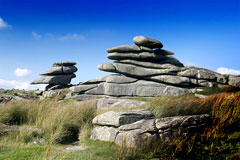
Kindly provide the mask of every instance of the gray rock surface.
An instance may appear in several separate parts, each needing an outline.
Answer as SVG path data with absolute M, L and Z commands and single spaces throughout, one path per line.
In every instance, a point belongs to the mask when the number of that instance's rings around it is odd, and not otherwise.
M 121 96 L 133 96 L 150 97 L 154 97 L 160 95 L 166 96 L 171 95 L 177 96 L 189 93 L 192 91 L 190 89 L 177 87 L 164 84 L 150 81 L 139 80 L 139 81 L 133 83 L 125 84 L 106 83 L 102 83 L 96 88 L 87 91 L 86 94 L 91 95 L 106 95 L 118 97 Z
M 71 66 L 76 65 L 76 62 L 70 61 L 67 61 L 63 62 L 57 62 L 53 63 L 53 66 Z
M 69 146 L 71 147 L 67 147 L 66 150 L 71 151 L 81 151 L 85 150 L 85 147 L 81 146 Z
M 177 68 L 179 67 L 171 64 L 164 63 L 158 62 L 160 63 L 149 62 L 143 61 L 131 60 L 127 59 L 125 60 L 121 60 L 114 62 L 117 63 L 130 64 L 143 67 L 148 68 L 164 69 Z
M 116 52 L 121 53 L 134 52 L 138 53 L 143 52 L 147 51 L 145 52 L 152 52 L 152 49 L 145 47 L 141 47 L 129 45 L 122 45 L 120 46 L 107 49 L 107 52 L 110 53 Z
M 122 125 L 129 124 L 138 121 L 142 119 L 151 119 L 154 117 L 153 114 L 149 111 L 141 109 L 136 109 L 138 110 L 124 111 L 110 111 L 97 116 L 93 119 L 92 123 L 97 125 L 106 126 L 111 126 L 118 127 Z
M 133 108 L 147 104 L 147 102 L 141 101 L 132 100 L 128 99 L 124 99 L 108 98 L 100 98 L 102 99 L 97 99 L 97 109 L 113 108 L 116 107 L 120 106 L 122 107 Z
M 134 110 L 134 115 L 132 111 L 111 111 L 101 114 L 94 118 L 93 123 L 96 125 L 92 131 L 90 138 L 96 140 L 100 140 L 104 141 L 115 142 L 117 145 L 136 148 L 141 147 L 144 145 L 150 145 L 157 141 L 160 137 L 164 141 L 171 141 L 177 138 L 184 137 L 190 134 L 201 133 L 209 123 L 210 119 L 209 115 L 205 114 L 201 115 L 179 116 L 175 117 L 167 117 L 163 118 L 155 119 L 151 113 L 147 113 L 147 118 L 141 115 L 142 110 Z M 120 122 L 119 117 L 123 117 L 122 116 L 130 118 L 129 120 L 123 120 L 123 123 L 118 123 Z M 132 116 L 137 114 L 142 116 L 137 119 L 132 120 Z
M 103 141 L 114 142 L 117 135 L 119 131 L 117 128 L 105 126 L 98 126 L 96 127 L 92 130 L 90 138 L 94 140 L 99 140 Z
M 79 85 L 70 87 L 70 90 L 75 93 L 82 93 L 86 91 L 97 87 L 99 85 L 95 84 L 87 84 L 85 85 L 84 83 L 83 85 Z
M 110 59 L 115 60 L 132 59 L 141 60 L 155 61 L 158 60 L 162 60 L 166 58 L 166 56 L 157 54 L 155 54 L 148 52 L 144 52 L 136 53 L 132 52 L 124 53 L 112 52 L 114 53 L 110 53 L 106 56 Z
M 106 78 L 106 82 L 109 83 L 116 83 L 120 84 L 131 83 L 138 81 L 138 79 L 133 78 L 125 76 L 118 75 L 114 75 L 112 76 L 108 76 L 110 77 Z
M 41 77 L 33 81 L 31 84 L 55 84 L 53 85 L 61 84 L 66 85 L 70 83 L 72 78 L 76 77 L 76 75 L 75 74 L 71 74 L 69 75 L 63 75 L 47 76 Z
M 153 51 L 155 54 L 166 55 L 174 55 L 174 53 L 170 51 L 162 49 L 157 49 Z
M 161 42 L 155 39 L 142 36 L 137 36 L 133 38 L 134 43 L 138 46 L 144 46 L 150 48 L 162 48 L 163 46 Z
M 204 129 L 208 124 L 210 119 L 209 115 L 205 114 L 201 115 L 197 115 L 183 116 L 169 117 L 157 119 L 155 121 L 156 127 L 159 131 L 159 134 L 160 138 L 166 141 L 170 141 L 174 139 L 175 138 L 182 137 L 194 132 L 195 133 L 197 133 Z
M 229 85 L 235 86 L 236 87 L 240 87 L 240 76 L 236 76 L 230 75 L 229 78 Z
M 149 76 L 160 75 L 176 75 L 179 70 L 178 68 L 162 69 L 156 69 L 146 68 L 134 65 L 129 64 L 115 63 L 107 63 L 103 64 L 100 64 L 98 67 L 100 70 L 105 71 L 117 73 L 120 73 L 128 76 L 137 77 Z
M 74 66 L 52 66 L 52 67 L 48 69 L 48 70 L 41 74 L 42 75 L 58 75 L 71 74 L 77 71 L 77 68 Z

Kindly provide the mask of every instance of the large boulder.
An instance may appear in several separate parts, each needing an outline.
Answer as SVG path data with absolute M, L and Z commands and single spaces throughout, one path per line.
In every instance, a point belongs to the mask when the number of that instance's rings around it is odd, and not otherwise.
M 235 76 L 231 75 L 229 76 L 229 80 L 228 84 L 236 87 L 240 87 L 240 76 Z
M 158 129 L 160 138 L 165 141 L 170 141 L 175 139 L 175 138 L 187 136 L 189 134 L 197 133 L 203 130 L 209 123 L 210 118 L 209 115 L 205 114 L 201 115 L 197 115 L 183 116 L 170 117 L 160 118 L 155 120 L 156 128 Z
M 142 119 L 151 119 L 154 117 L 152 113 L 149 111 L 141 109 L 137 109 L 139 110 L 123 111 L 110 111 L 97 116 L 93 119 L 92 123 L 96 125 L 107 126 L 111 126 L 118 127 L 123 125 L 132 123 L 138 121 Z
M 176 75 L 177 72 L 181 70 L 177 68 L 163 69 L 161 69 L 147 68 L 130 64 L 114 63 L 104 63 L 106 64 L 101 64 L 97 67 L 101 70 L 111 72 L 120 73 L 128 76 L 135 77 L 145 77 L 157 75 Z
M 77 71 L 77 68 L 74 66 L 52 66 L 52 67 L 48 69 L 48 70 L 41 74 L 42 75 L 58 75 L 71 74 Z
M 98 87 L 91 89 L 86 92 L 86 94 L 91 95 L 106 95 L 118 97 L 123 96 L 134 96 L 149 97 L 153 97 L 161 95 L 166 96 L 172 95 L 173 96 L 177 96 L 189 93 L 191 92 L 191 90 L 186 88 L 177 87 L 160 83 L 148 81 L 140 80 L 138 81 L 133 83 L 125 84 L 107 83 L 105 82 L 98 85 Z
M 134 148 L 138 147 L 142 147 L 144 145 L 148 145 L 154 143 L 158 138 L 158 134 L 155 125 L 154 119 L 151 119 L 147 120 L 143 119 L 143 120 L 138 121 L 131 124 L 123 125 L 118 128 L 119 130 L 119 132 L 116 137 L 115 142 L 116 144 L 121 146 L 124 145 L 128 147 L 134 147 Z
M 141 61 L 135 60 L 125 59 L 127 60 L 122 60 L 116 61 L 117 63 L 130 64 L 143 67 L 146 68 L 150 68 L 163 69 L 167 69 L 174 68 L 183 67 L 183 65 L 182 64 L 176 65 L 165 63 L 157 62 L 153 63 L 155 62 L 151 62 Z
M 31 84 L 52 84 L 57 85 L 59 84 L 66 85 L 70 83 L 72 78 L 76 77 L 76 75 L 74 74 L 70 74 L 68 75 L 63 75 L 47 76 L 41 77 L 33 81 Z
M 162 48 L 163 46 L 161 42 L 155 39 L 142 36 L 137 36 L 133 38 L 134 43 L 138 46 L 144 46 L 150 48 Z

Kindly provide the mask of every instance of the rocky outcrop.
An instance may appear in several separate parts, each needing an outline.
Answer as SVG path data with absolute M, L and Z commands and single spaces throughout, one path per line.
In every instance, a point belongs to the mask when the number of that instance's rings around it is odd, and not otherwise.
M 73 94 L 74 92 L 76 97 L 90 97 L 105 96 L 120 97 L 125 96 L 129 97 L 133 96 L 150 97 L 171 95 L 176 96 L 191 93 L 195 88 L 202 87 L 211 87 L 221 85 L 228 85 L 239 86 L 240 81 L 240 77 L 234 76 L 223 75 L 206 69 L 189 66 L 184 66 L 180 61 L 173 57 L 174 53 L 168 50 L 162 49 L 163 45 L 160 41 L 150 38 L 142 36 L 137 36 L 133 38 L 136 45 L 123 45 L 107 49 L 108 54 L 107 57 L 115 61 L 113 62 L 101 64 L 97 67 L 101 70 L 114 73 L 114 74 L 83 82 L 70 88 Z
M 73 73 L 77 71 L 77 68 L 73 65 L 77 65 L 76 64 L 75 62 L 55 62 L 48 70 L 41 74 L 43 76 L 33 81 L 31 84 L 49 84 L 51 87 L 55 85 L 66 85 L 70 84 L 72 78 L 74 78 L 77 76 Z
M 94 118 L 92 122 L 95 126 L 91 134 L 91 139 L 112 142 L 114 142 L 118 145 L 125 145 L 128 147 L 140 147 L 146 144 L 151 144 L 155 142 L 159 139 L 166 141 L 170 141 L 176 138 L 187 136 L 189 134 L 198 133 L 205 128 L 208 123 L 210 119 L 208 115 L 194 115 L 186 116 L 170 117 L 155 119 L 152 113 L 146 110 L 133 110 L 129 111 L 111 111 L 101 114 Z
M 155 121 L 156 127 L 158 130 L 159 135 L 162 140 L 167 141 L 175 139 L 173 138 L 178 138 L 184 136 L 191 135 L 189 134 L 197 133 L 204 130 L 207 124 L 208 125 L 210 121 L 210 119 L 209 115 L 205 114 L 201 115 L 197 115 L 185 116 L 169 117 L 157 119 Z

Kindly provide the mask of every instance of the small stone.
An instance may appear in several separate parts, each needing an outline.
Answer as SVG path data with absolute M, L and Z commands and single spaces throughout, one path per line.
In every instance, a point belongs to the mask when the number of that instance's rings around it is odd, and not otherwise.
M 82 151 L 86 149 L 82 146 L 69 146 L 71 147 L 67 147 L 66 150 L 73 151 Z

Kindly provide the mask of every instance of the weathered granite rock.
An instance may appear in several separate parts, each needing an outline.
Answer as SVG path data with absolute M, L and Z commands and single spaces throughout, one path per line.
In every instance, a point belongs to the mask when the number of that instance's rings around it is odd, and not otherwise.
M 65 61 L 67 62 L 58 62 L 54 63 L 52 67 L 51 67 L 45 72 L 41 74 L 43 76 L 33 81 L 31 84 L 49 84 L 46 88 L 46 90 L 49 90 L 50 88 L 52 89 L 50 90 L 59 89 L 61 88 L 57 88 L 60 86 L 60 87 L 64 86 L 61 89 L 66 88 L 65 86 L 69 87 L 68 84 L 70 84 L 72 78 L 74 78 L 77 76 L 73 73 L 77 71 L 77 68 L 73 65 L 77 64 L 75 62 L 71 62 Z M 56 88 L 52 88 L 53 85 L 58 85 L 58 87 Z
M 48 69 L 48 70 L 41 74 L 42 75 L 58 75 L 71 74 L 77 71 L 77 68 L 74 66 L 52 66 L 52 67 Z
M 157 49 L 153 51 L 155 54 L 166 55 L 174 55 L 174 53 L 170 51 L 162 49 Z
M 146 52 L 144 51 L 148 52 L 152 52 L 152 49 L 145 47 L 141 47 L 129 45 L 122 45 L 120 46 L 107 49 L 107 52 L 110 53 L 116 52 L 120 53 L 137 52 L 135 53 Z
M 119 73 L 129 76 L 136 77 L 150 76 L 159 75 L 176 75 L 178 71 L 181 71 L 178 68 L 162 69 L 146 68 L 134 65 L 129 64 L 115 63 L 104 63 L 106 64 L 101 64 L 97 67 L 101 70 L 110 72 Z
M 75 74 L 72 74 L 68 75 L 63 75 L 47 76 L 41 77 L 33 81 L 31 84 L 57 84 L 55 85 L 60 84 L 66 85 L 70 83 L 72 78 L 76 77 L 76 75 Z
M 188 77 L 198 79 L 213 80 L 217 80 L 215 81 L 223 84 L 225 84 L 227 81 L 226 77 L 218 73 L 205 69 L 194 67 L 185 67 L 184 70 L 178 73 L 178 76 Z
M 192 91 L 190 89 L 177 87 L 164 84 L 150 81 L 146 81 L 140 80 L 134 83 L 124 84 L 106 83 L 102 83 L 98 85 L 98 87 L 87 91 L 86 94 L 93 95 L 106 95 L 118 97 L 121 96 L 133 96 L 150 97 L 154 97 L 160 95 L 166 96 L 168 95 L 172 95 L 177 96 L 189 93 Z
M 117 128 L 105 126 L 99 126 L 95 127 L 92 131 L 90 138 L 94 140 L 99 140 L 103 141 L 114 142 L 117 135 L 119 131 Z
M 139 110 L 123 111 L 110 111 L 97 116 L 93 119 L 92 123 L 97 125 L 106 126 L 111 126 L 118 127 L 122 125 L 129 124 L 138 121 L 142 119 L 151 119 L 154 117 L 152 113 L 149 111 L 141 109 L 137 109 Z
M 125 59 L 127 60 L 121 60 L 114 62 L 117 63 L 130 64 L 143 67 L 148 68 L 164 69 L 176 68 L 180 67 L 176 65 L 164 63 L 158 62 L 159 63 L 149 62 L 143 61 L 131 60 Z M 182 65 L 180 66 L 181 68 L 182 66 Z
M 126 84 L 124 83 L 133 83 L 139 80 L 134 78 L 118 75 L 112 75 L 114 76 L 110 76 L 106 78 L 106 82 L 109 83 Z
M 236 76 L 230 75 L 229 78 L 229 85 L 235 86 L 236 87 L 240 87 L 240 76 Z
M 153 54 L 149 52 L 142 52 L 138 53 L 130 52 L 124 53 L 112 52 L 114 53 L 110 53 L 106 56 L 110 59 L 115 60 L 131 59 L 142 60 L 147 60 L 149 61 L 153 60 L 151 61 L 162 60 L 166 58 L 166 56 L 165 55 Z
M 173 140 L 174 138 L 186 136 L 191 133 L 197 133 L 204 129 L 208 124 L 210 119 L 209 115 L 205 114 L 201 115 L 197 115 L 183 116 L 169 117 L 157 119 L 155 121 L 156 127 L 159 131 L 159 137 L 166 141 Z
M 138 46 L 144 46 L 150 48 L 162 48 L 163 46 L 161 42 L 155 39 L 142 36 L 137 36 L 133 38 L 134 43 Z
M 113 108 L 114 107 L 120 106 L 122 107 L 133 108 L 147 104 L 147 102 L 141 101 L 132 100 L 128 99 L 124 99 L 108 98 L 100 98 L 102 99 L 97 99 L 97 109 Z
M 70 87 L 70 90 L 75 93 L 82 93 L 93 88 L 95 88 L 99 85 L 95 84 L 87 84 L 85 85 L 84 83 L 83 85 L 79 85 Z
M 131 124 L 124 125 L 119 127 L 119 132 L 116 137 L 115 142 L 118 145 L 124 145 L 128 147 L 134 147 L 132 148 L 141 147 L 144 145 L 148 145 L 151 144 L 157 140 L 158 138 L 158 134 L 154 123 L 154 119 L 149 119 L 151 120 L 141 120 Z
M 64 61 L 66 62 L 57 62 L 53 63 L 53 66 L 71 66 L 76 65 L 76 62 L 68 61 Z
M 101 114 L 94 118 L 93 122 L 96 126 L 93 130 L 91 134 L 91 139 L 97 140 L 96 139 L 104 141 L 114 142 L 118 145 L 122 145 L 128 147 L 132 147 L 136 148 L 145 145 L 150 145 L 157 141 L 160 137 L 164 141 L 171 141 L 177 138 L 183 138 L 191 134 L 192 135 L 195 133 L 201 133 L 210 123 L 210 119 L 209 115 L 205 114 L 201 115 L 179 116 L 175 117 L 170 117 L 155 119 L 151 113 L 147 113 L 147 118 L 140 113 L 143 110 L 134 110 L 132 111 L 111 111 Z M 127 120 L 123 120 L 121 124 L 119 117 L 127 117 L 131 119 Z M 139 112 L 138 119 L 132 120 L 132 116 L 137 114 L 135 113 Z M 139 118 L 139 114 L 141 115 Z

